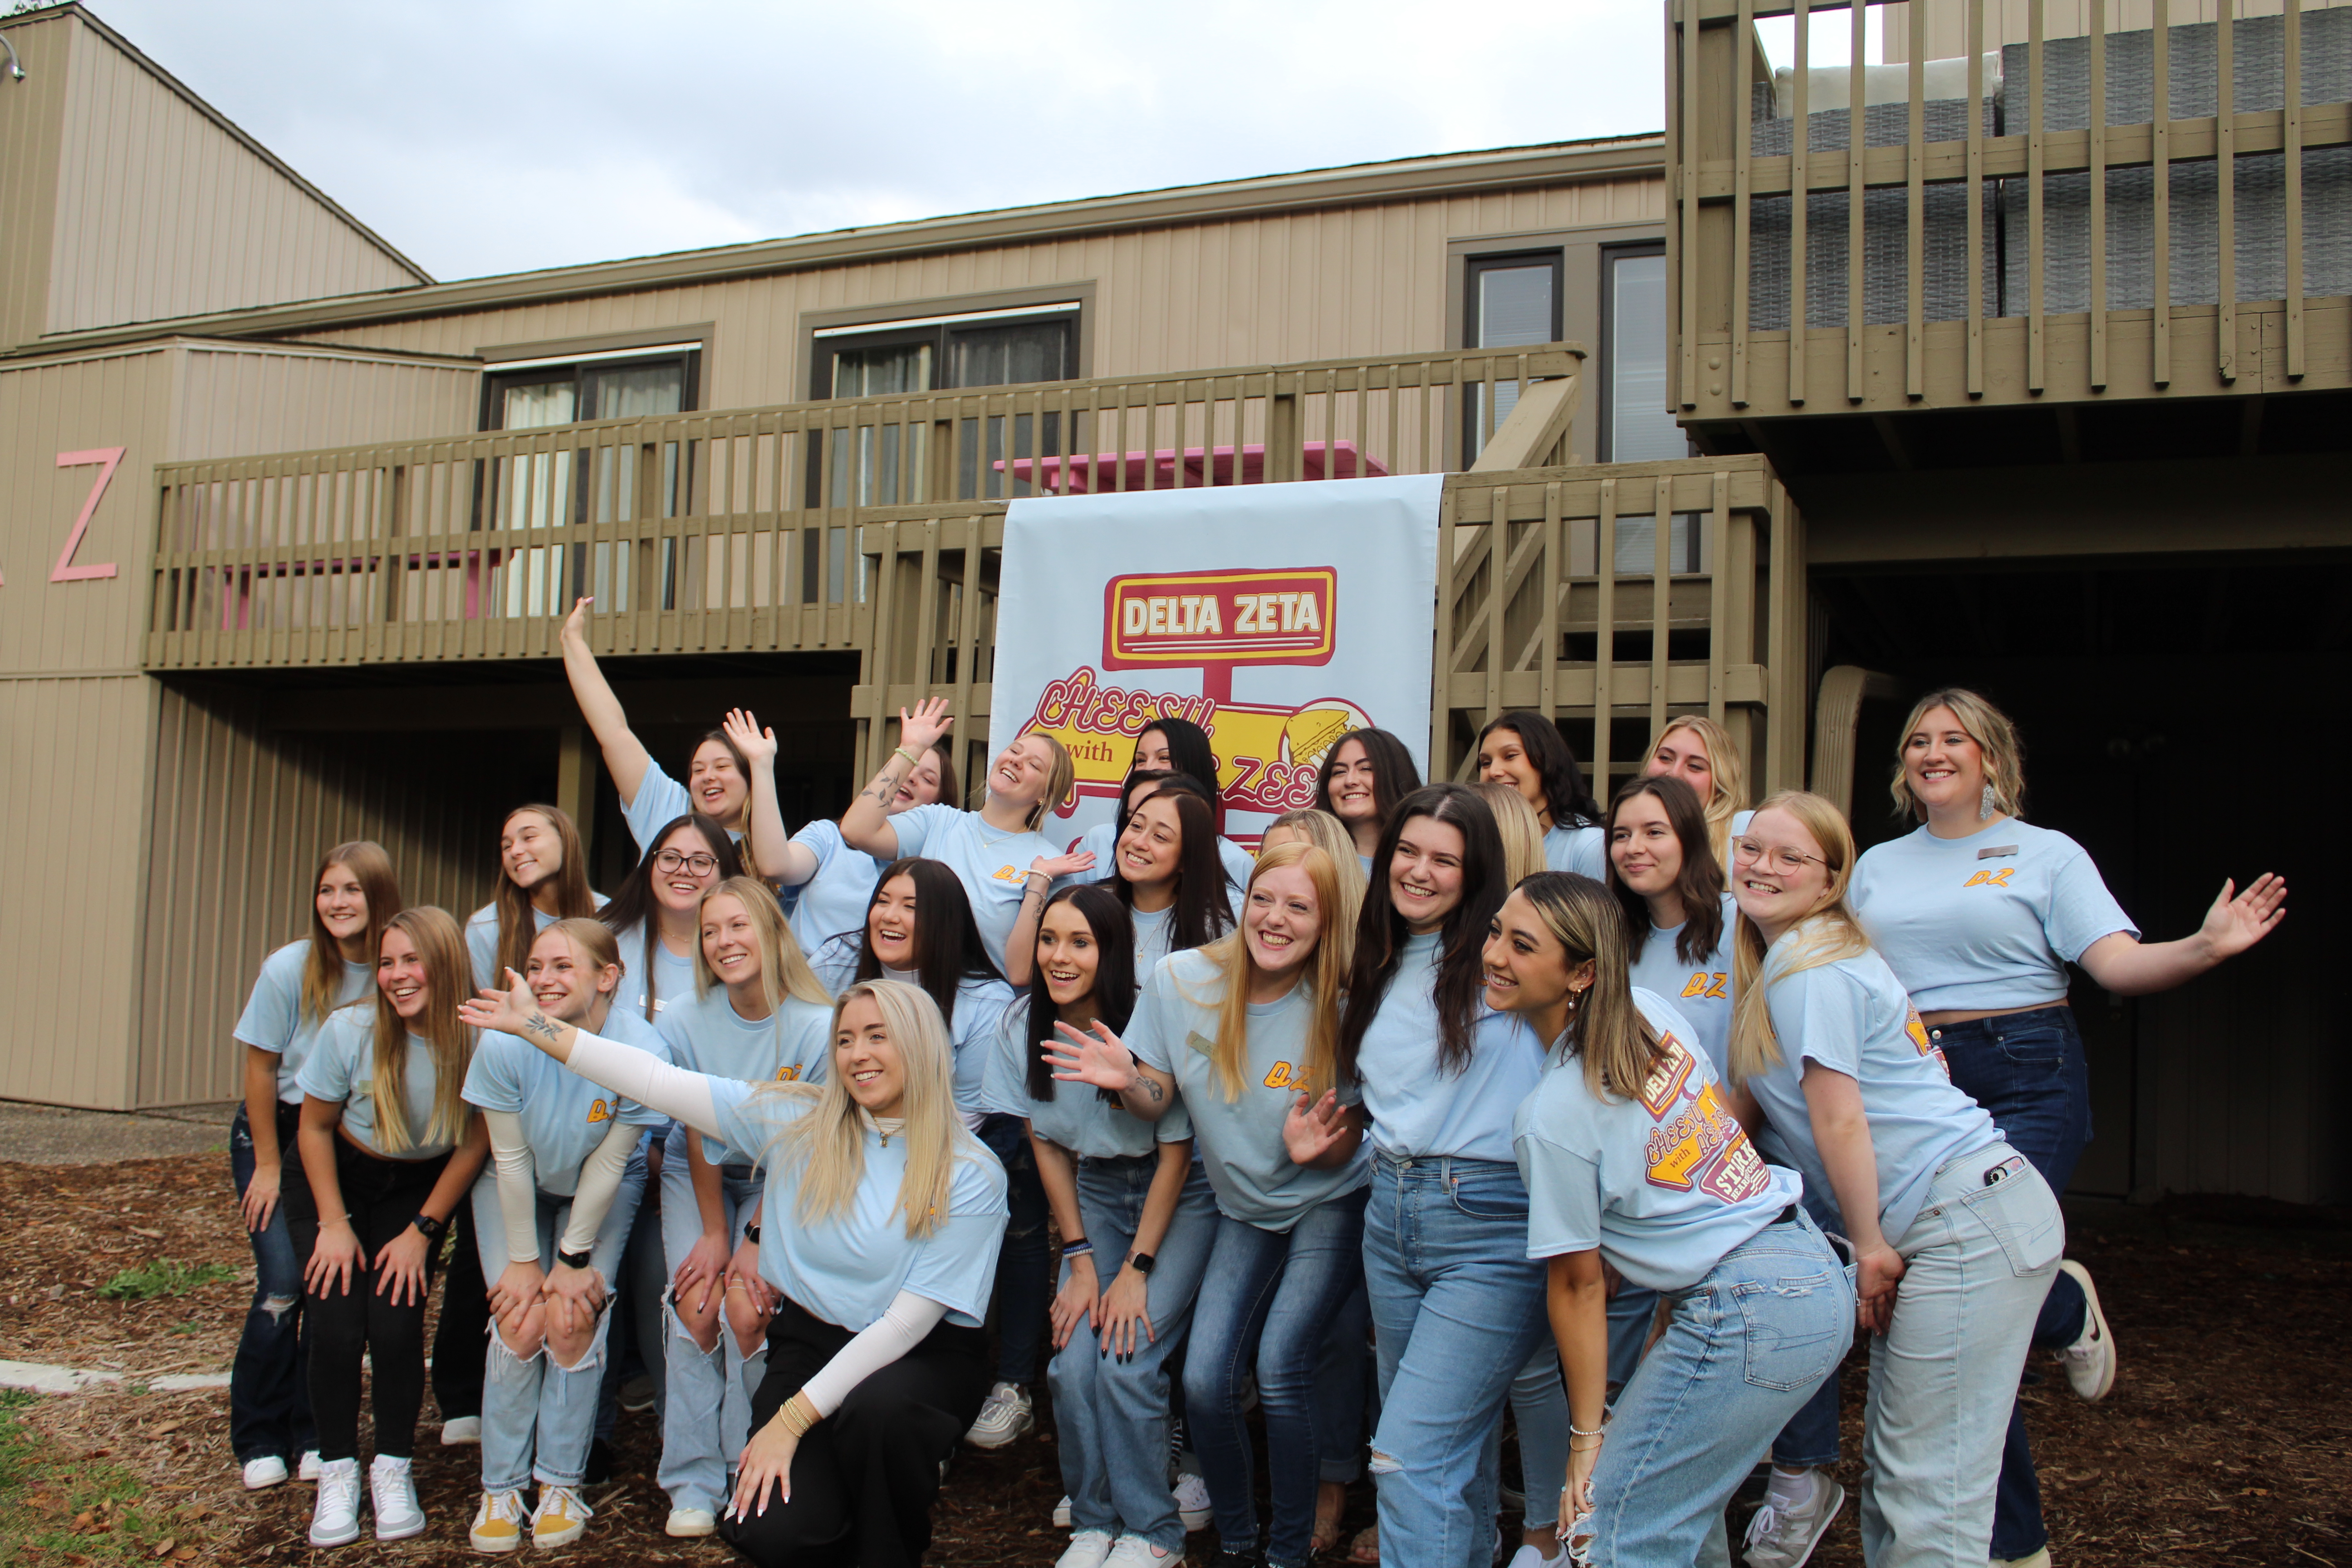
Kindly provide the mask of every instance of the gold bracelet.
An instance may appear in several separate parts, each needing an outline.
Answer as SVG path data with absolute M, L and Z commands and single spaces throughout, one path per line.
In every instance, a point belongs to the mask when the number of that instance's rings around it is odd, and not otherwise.
M 797 1393 L 780 1408 L 778 1415 L 791 1436 L 796 1438 L 803 1436 L 823 1417 L 803 1390 Z

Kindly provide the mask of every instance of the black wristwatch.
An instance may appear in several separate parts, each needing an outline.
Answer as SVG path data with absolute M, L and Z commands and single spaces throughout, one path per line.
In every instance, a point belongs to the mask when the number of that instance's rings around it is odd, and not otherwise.
M 755 1245 L 761 1243 L 761 1228 L 758 1224 L 748 1221 L 743 1225 L 743 1234 L 746 1240 Z
M 430 1241 L 438 1242 L 445 1237 L 447 1227 L 447 1221 L 436 1219 L 421 1211 L 412 1220 L 413 1226 Z
M 1140 1274 L 1148 1277 L 1156 1266 L 1156 1261 L 1152 1254 L 1135 1252 L 1130 1255 L 1129 1262 Z
M 557 1253 L 558 1262 L 562 1266 L 576 1269 L 586 1269 L 592 1265 L 593 1254 L 587 1251 L 576 1252 L 562 1251 L 560 1247 Z

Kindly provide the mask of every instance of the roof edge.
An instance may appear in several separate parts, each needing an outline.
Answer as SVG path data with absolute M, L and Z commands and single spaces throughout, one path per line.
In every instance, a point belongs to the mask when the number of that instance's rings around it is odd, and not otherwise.
M 1664 172 L 1663 132 L 1423 157 L 929 218 L 647 257 L 483 278 L 55 335 L 9 352 L 6 358 L 169 333 L 262 337 L 880 260 L 1047 237 L 1064 237 Z

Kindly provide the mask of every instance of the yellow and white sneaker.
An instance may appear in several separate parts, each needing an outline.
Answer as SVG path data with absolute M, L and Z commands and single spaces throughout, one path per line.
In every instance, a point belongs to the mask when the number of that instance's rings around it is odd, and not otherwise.
M 503 1554 L 517 1551 L 521 1543 L 524 1522 L 528 1516 L 519 1490 L 485 1491 L 468 1535 L 473 1551 L 488 1554 Z
M 541 1483 L 539 1505 L 533 1515 L 532 1541 L 535 1548 L 546 1549 L 569 1543 L 581 1536 L 593 1511 L 572 1488 L 547 1482 Z

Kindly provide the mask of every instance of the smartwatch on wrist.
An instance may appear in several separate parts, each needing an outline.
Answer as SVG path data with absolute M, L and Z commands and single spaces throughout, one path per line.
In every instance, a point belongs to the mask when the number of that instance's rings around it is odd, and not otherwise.
M 592 1253 L 586 1251 L 572 1252 L 562 1250 L 559 1247 L 557 1255 L 558 1262 L 564 1267 L 584 1270 L 590 1267 L 592 1260 Z
M 761 1237 L 761 1226 L 754 1223 L 747 1221 L 743 1226 L 743 1236 L 746 1240 L 755 1245 L 760 1244 Z
M 421 1211 L 412 1219 L 412 1225 L 429 1240 L 437 1243 L 445 1237 L 447 1227 L 447 1221 L 435 1218 Z
M 1152 1254 L 1135 1252 L 1130 1255 L 1129 1262 L 1139 1274 L 1147 1277 L 1150 1275 L 1157 1263 Z

